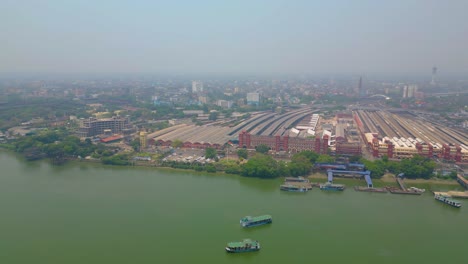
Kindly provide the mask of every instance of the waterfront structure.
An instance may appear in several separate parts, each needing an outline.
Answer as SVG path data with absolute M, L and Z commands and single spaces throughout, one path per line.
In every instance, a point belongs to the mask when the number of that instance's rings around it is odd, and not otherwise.
M 106 130 L 110 130 L 110 132 L 114 134 L 119 133 L 130 134 L 128 133 L 134 132 L 133 126 L 130 122 L 129 117 L 115 117 L 110 118 L 96 119 L 97 118 L 81 119 L 79 121 L 80 126 L 77 132 L 77 136 L 82 138 L 86 137 L 90 137 L 103 134 Z
M 261 216 L 255 216 L 257 217 L 247 216 L 243 217 L 240 221 L 240 225 L 243 227 L 250 227 L 257 226 L 261 225 L 268 224 L 272 223 L 272 219 L 271 215 L 263 215 Z
M 282 184 L 284 185 L 280 185 L 280 190 L 292 192 L 307 192 L 309 189 L 305 187 L 301 186 L 294 185 L 290 184 Z
M 300 177 L 287 177 L 285 178 L 285 182 L 295 182 L 307 183 L 311 182 L 307 179 L 303 177 L 299 176 Z
M 252 149 L 262 144 L 268 146 L 271 150 L 278 151 L 298 152 L 306 150 L 310 150 L 314 151 L 318 153 L 324 153 L 324 154 L 328 152 L 328 142 L 329 138 L 326 134 L 323 138 L 317 137 L 313 139 L 309 138 L 301 138 L 285 136 L 265 136 L 253 135 L 246 131 L 242 131 L 239 135 L 239 147 L 244 147 L 248 149 Z
M 254 105 L 258 105 L 260 101 L 260 94 L 258 93 L 247 93 L 246 100 L 247 100 L 247 104 Z

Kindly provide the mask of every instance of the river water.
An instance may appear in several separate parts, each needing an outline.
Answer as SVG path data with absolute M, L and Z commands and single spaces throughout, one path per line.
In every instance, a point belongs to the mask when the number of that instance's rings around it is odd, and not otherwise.
M 431 195 L 413 196 L 356 192 L 350 188 L 340 193 L 323 192 L 316 188 L 307 193 L 288 193 L 279 191 L 280 180 L 265 180 L 223 175 L 210 175 L 188 171 L 177 171 L 151 168 L 111 167 L 86 163 L 72 163 L 61 166 L 52 166 L 47 161 L 27 162 L 11 153 L 0 151 L 0 263 L 10 264 L 23 263 L 33 264 L 153 263 L 369 263 L 466 263 L 467 257 L 465 252 L 468 236 L 468 200 L 461 209 L 453 208 L 434 200 Z M 236 241 L 249 238 L 260 241 L 262 248 L 259 252 L 240 254 L 228 254 L 223 249 L 228 241 Z M 244 215 L 272 214 L 274 224 L 248 229 L 239 227 L 239 219 Z

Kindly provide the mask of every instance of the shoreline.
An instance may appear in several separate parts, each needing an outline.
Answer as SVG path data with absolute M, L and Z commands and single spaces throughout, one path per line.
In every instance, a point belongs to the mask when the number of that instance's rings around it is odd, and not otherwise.
M 223 171 L 211 172 L 202 171 L 198 171 L 191 169 L 187 169 L 177 168 L 158 166 L 153 163 L 147 164 L 142 164 L 141 162 L 135 163 L 128 165 L 116 165 L 102 164 L 100 160 L 72 159 L 67 159 L 67 162 L 76 163 L 86 163 L 97 164 L 107 166 L 130 167 L 140 167 L 161 169 L 165 170 L 184 171 L 189 171 L 197 173 L 205 173 L 213 175 L 232 175 L 243 176 L 239 174 L 228 174 Z M 427 179 L 409 179 L 405 178 L 404 182 L 408 184 L 425 185 L 442 185 L 455 186 L 460 184 L 455 180 L 444 180 L 435 178 Z M 382 178 L 373 180 L 394 185 L 396 182 L 395 175 L 387 173 Z M 319 180 L 327 180 L 327 175 L 323 172 L 315 172 L 308 175 L 303 176 L 310 179 Z M 9 149 L 0 147 L 0 150 L 11 153 L 14 153 L 24 158 L 24 156 L 16 152 Z M 357 178 L 353 178 L 335 177 L 339 180 L 348 180 L 361 181 Z M 285 176 L 281 176 L 277 178 L 287 177 Z M 28 162 L 27 159 L 23 161 Z M 47 158 L 42 160 L 48 160 Z

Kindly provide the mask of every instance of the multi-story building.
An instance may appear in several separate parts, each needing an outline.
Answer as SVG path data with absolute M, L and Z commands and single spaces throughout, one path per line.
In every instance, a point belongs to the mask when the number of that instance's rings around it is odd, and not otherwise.
M 216 105 L 224 108 L 231 108 L 233 104 L 233 102 L 232 101 L 222 100 L 217 100 Z
M 110 118 L 98 119 L 94 118 L 84 119 L 83 118 L 78 121 L 80 126 L 77 132 L 78 137 L 90 137 L 102 134 L 104 134 L 105 130 L 111 130 L 111 133 L 131 133 L 134 129 L 130 122 L 128 117 L 114 117 Z
M 328 142 L 329 138 L 326 134 L 323 138 L 317 137 L 315 139 L 284 136 L 265 136 L 253 135 L 245 131 L 244 131 L 239 134 L 239 147 L 244 147 L 248 149 L 252 149 L 262 144 L 268 146 L 272 150 L 277 151 L 298 152 L 306 150 L 310 150 L 314 151 L 318 153 L 328 153 Z
M 446 160 L 451 160 L 464 163 L 468 162 L 468 147 L 464 145 L 446 144 L 431 144 L 423 141 L 417 138 L 416 139 L 410 138 L 393 138 L 385 137 L 380 140 L 377 133 L 365 133 L 366 142 L 369 149 L 374 157 L 381 157 L 385 155 L 391 158 L 401 159 L 414 157 L 414 154 L 431 158 L 435 157 L 442 158 Z
M 247 93 L 246 100 L 247 98 L 247 104 L 254 105 L 258 105 L 260 101 L 260 94 L 258 93 Z
M 195 93 L 199 92 L 203 92 L 203 82 L 199 81 L 192 81 L 192 92 Z

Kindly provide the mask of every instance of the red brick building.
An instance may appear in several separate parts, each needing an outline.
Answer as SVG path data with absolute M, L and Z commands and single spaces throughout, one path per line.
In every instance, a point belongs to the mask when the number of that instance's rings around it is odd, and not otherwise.
M 306 138 L 301 138 L 285 136 L 264 136 L 252 135 L 245 131 L 244 131 L 239 134 L 239 147 L 244 147 L 248 149 L 252 149 L 258 146 L 263 144 L 267 146 L 272 150 L 277 151 L 298 152 L 306 150 L 310 150 L 314 151 L 318 153 L 324 153 L 324 154 L 328 152 L 328 137 L 326 134 L 322 139 L 318 137 L 314 139 Z

